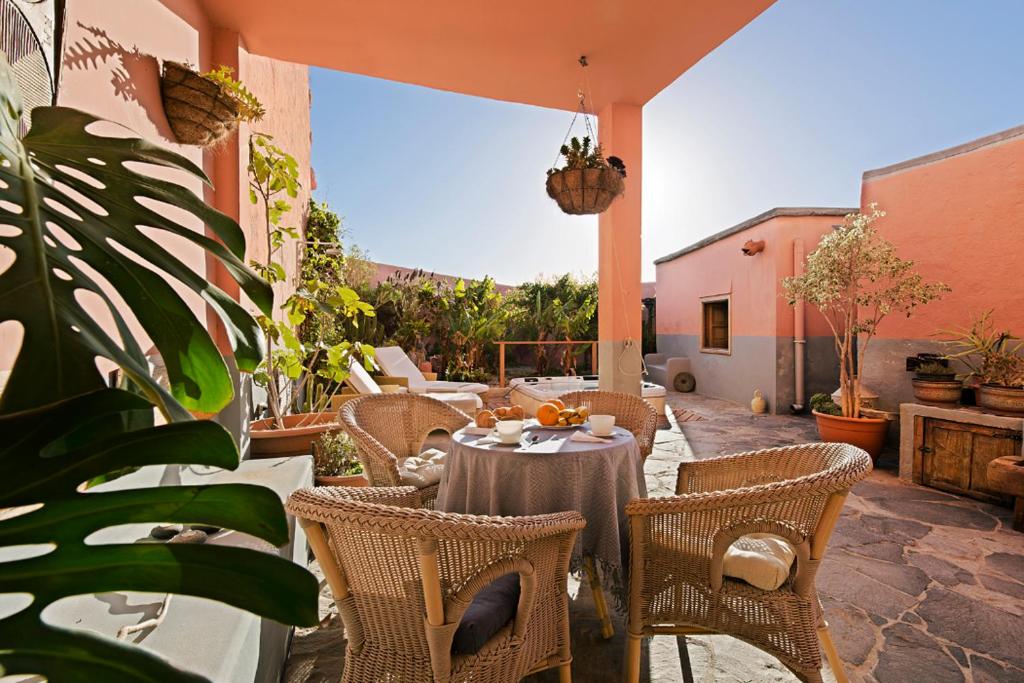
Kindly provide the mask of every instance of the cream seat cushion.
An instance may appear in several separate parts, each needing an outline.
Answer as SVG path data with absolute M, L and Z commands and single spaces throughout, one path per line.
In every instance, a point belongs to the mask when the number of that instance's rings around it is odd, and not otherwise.
M 777 590 L 789 577 L 791 567 L 796 557 L 796 552 L 787 540 L 779 536 L 766 533 L 753 533 L 742 536 L 725 551 L 723 562 L 723 576 L 741 580 L 755 587 L 766 591 Z
M 488 388 L 485 384 L 448 381 L 428 381 L 422 373 L 400 347 L 394 346 L 376 348 L 376 359 L 387 375 L 407 378 L 410 392 L 415 393 L 471 393 L 478 394 L 487 392 Z
M 419 455 L 399 459 L 397 464 L 401 483 L 422 488 L 436 484 L 440 481 L 446 457 L 446 452 L 433 448 L 428 448 Z
M 465 413 L 470 416 L 475 416 L 477 411 L 483 406 L 482 401 L 479 396 L 473 393 L 460 392 L 458 393 L 433 393 L 423 394 L 426 396 L 440 401 Z

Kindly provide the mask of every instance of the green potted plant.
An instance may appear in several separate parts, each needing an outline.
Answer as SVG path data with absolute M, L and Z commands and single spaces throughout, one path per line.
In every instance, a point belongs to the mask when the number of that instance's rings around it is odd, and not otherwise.
M 624 193 L 625 164 L 617 157 L 604 158 L 600 145 L 592 146 L 589 136 L 581 139 L 573 137 L 568 145 L 562 145 L 559 155 L 565 159 L 563 167 L 548 169 L 546 185 L 548 195 L 557 202 L 562 211 L 572 215 L 599 214 L 606 210 L 615 198 Z
M 969 369 L 968 382 L 975 386 L 976 397 L 978 406 L 994 412 L 1015 415 L 1024 414 L 1024 342 L 1007 330 L 997 330 L 992 319 L 992 313 L 990 309 L 977 317 L 969 328 L 949 331 L 953 338 L 944 341 L 953 351 L 947 357 L 961 362 Z
M 898 257 L 892 244 L 882 238 L 873 227 L 874 222 L 885 215 L 872 204 L 867 213 L 858 212 L 847 215 L 840 227 L 823 237 L 817 248 L 807 258 L 804 274 L 784 279 L 783 286 L 791 305 L 800 299 L 819 309 L 833 333 L 840 367 L 840 416 L 814 410 L 820 437 L 825 441 L 847 442 L 862 448 L 876 459 L 884 444 L 888 420 L 861 416 L 861 388 L 856 376 L 862 368 L 870 342 L 882 320 L 891 313 L 901 313 L 909 317 L 916 307 L 937 298 L 949 288 L 941 283 L 926 283 L 921 276 L 913 271 L 913 262 Z
M 368 486 L 369 482 L 365 476 L 363 467 L 357 456 L 357 450 L 355 444 L 349 436 L 341 431 L 333 430 L 322 433 L 317 441 L 313 442 L 313 451 L 315 482 L 317 486 L 336 486 L 357 487 Z
M 960 400 L 963 384 L 956 376 L 955 370 L 949 368 L 947 364 L 940 359 L 927 360 L 918 364 L 912 383 L 915 399 L 921 403 L 941 407 L 951 407 L 956 405 Z
M 265 113 L 262 103 L 241 83 L 233 77 L 233 69 L 227 66 L 202 74 L 198 72 L 189 65 L 167 60 L 163 66 L 161 78 L 161 94 L 168 122 L 179 143 L 212 148 L 229 136 L 241 121 L 251 122 L 261 120 Z
M 268 353 L 254 375 L 254 381 L 266 390 L 270 417 L 252 422 L 251 431 L 253 457 L 276 457 L 310 454 L 313 443 L 322 433 L 335 427 L 336 417 L 327 408 L 349 374 L 349 364 L 352 357 L 360 357 L 370 370 L 373 348 L 366 344 L 344 340 L 328 343 L 325 336 L 332 327 L 325 322 L 347 320 L 358 326 L 358 318 L 374 316 L 374 309 L 349 287 L 314 277 L 303 281 L 282 305 L 283 317 L 260 315 L 256 317 L 264 333 Z M 262 203 L 265 233 L 266 262 L 250 261 L 250 265 L 270 286 L 281 285 L 287 278 L 285 267 L 274 259 L 286 242 L 300 238 L 300 231 L 281 222 L 292 206 L 284 197 L 295 198 L 298 192 L 298 168 L 295 159 L 277 146 L 269 136 L 257 133 L 250 138 L 248 171 L 252 204 Z M 310 317 L 320 317 L 315 338 L 303 340 L 299 330 Z

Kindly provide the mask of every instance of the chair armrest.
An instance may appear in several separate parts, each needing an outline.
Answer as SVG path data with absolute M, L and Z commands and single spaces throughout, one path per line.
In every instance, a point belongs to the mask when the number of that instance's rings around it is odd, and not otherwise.
M 409 380 L 407 377 L 395 376 L 382 376 L 373 376 L 374 381 L 376 381 L 378 385 L 395 385 L 408 388 L 409 384 Z
M 423 508 L 419 491 L 416 487 L 408 486 L 399 487 L 319 487 L 297 490 L 290 495 L 285 507 L 289 513 L 301 518 L 322 523 L 329 523 L 332 518 L 331 512 L 342 507 L 344 502 L 353 501 L 417 509 Z
M 438 377 L 438 373 L 434 372 L 421 372 L 426 382 L 427 381 L 436 381 Z

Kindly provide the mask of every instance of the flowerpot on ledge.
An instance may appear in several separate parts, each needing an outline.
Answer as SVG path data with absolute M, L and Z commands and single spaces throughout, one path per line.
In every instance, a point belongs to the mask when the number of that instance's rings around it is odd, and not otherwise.
M 976 388 L 976 397 L 978 406 L 986 410 L 997 413 L 1012 416 L 1024 415 L 1024 388 L 1018 388 L 987 384 L 982 384 Z
M 319 438 L 321 434 L 332 429 L 338 429 L 336 413 L 329 412 L 321 413 L 306 413 L 284 416 L 283 420 L 285 425 L 283 429 L 275 428 L 275 422 L 273 418 L 264 419 L 253 422 L 251 426 L 251 456 L 258 459 L 265 458 L 307 455 L 312 454 L 312 443 Z
M 819 436 L 822 441 L 828 442 L 847 443 L 863 449 L 871 456 L 873 463 L 877 459 L 883 449 L 888 426 L 888 420 L 881 418 L 851 418 L 826 414 L 816 411 L 812 411 L 816 419 Z
M 368 480 L 363 473 L 353 475 L 315 476 L 315 482 L 316 486 L 364 487 L 369 486 Z
M 961 398 L 963 386 L 962 382 L 958 380 L 916 378 L 912 380 L 914 397 L 921 404 L 939 407 L 955 407 Z

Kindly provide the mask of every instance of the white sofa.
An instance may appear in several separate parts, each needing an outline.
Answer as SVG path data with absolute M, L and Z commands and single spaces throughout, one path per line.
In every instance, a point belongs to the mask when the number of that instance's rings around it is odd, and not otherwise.
M 692 372 L 690 361 L 687 357 L 669 357 L 665 354 L 657 353 L 650 353 L 643 356 L 648 373 L 647 379 L 651 382 L 662 386 L 669 390 L 673 390 L 673 381 L 680 372 Z

